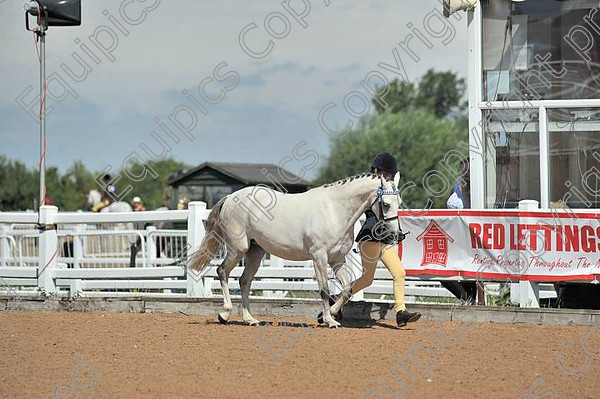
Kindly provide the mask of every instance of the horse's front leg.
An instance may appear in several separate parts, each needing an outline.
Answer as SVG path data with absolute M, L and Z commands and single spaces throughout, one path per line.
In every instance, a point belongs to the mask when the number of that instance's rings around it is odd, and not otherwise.
M 353 243 L 352 235 L 350 236 L 341 252 L 342 256 L 342 262 L 331 266 L 340 285 L 340 293 L 335 302 L 330 308 L 332 315 L 337 315 L 352 296 L 351 291 L 354 284 L 361 278 L 364 273 L 364 269 L 361 264 L 360 257 L 354 253 L 349 251 Z
M 330 328 L 336 328 L 340 326 L 340 323 L 338 322 L 332 317 L 330 307 L 329 301 L 330 295 L 328 286 L 327 281 L 327 267 L 328 263 L 326 253 L 319 256 L 315 256 L 314 261 L 314 265 L 317 279 L 319 286 L 324 309 L 323 316 L 323 322 L 327 324 Z
M 331 306 L 330 310 L 333 315 L 337 315 L 339 312 L 349 300 L 351 296 L 350 292 L 344 291 L 339 296 L 335 303 Z

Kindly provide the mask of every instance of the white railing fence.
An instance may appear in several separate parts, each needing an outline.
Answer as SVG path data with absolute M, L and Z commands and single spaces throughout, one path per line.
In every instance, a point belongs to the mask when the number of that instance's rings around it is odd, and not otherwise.
M 188 250 L 199 246 L 205 233 L 204 224 L 210 212 L 204 202 L 191 202 L 187 210 L 109 213 L 59 212 L 55 206 L 43 206 L 39 215 L 32 213 L 0 213 L 0 293 L 65 297 L 116 297 L 138 295 L 174 297 L 209 297 L 221 294 L 216 269 L 222 259 L 217 259 L 200 275 L 186 269 L 185 260 Z M 318 298 L 318 288 L 312 262 L 294 262 L 267 255 L 253 282 L 251 294 L 271 297 Z M 454 297 L 437 282 L 412 278 L 406 285 L 407 302 L 448 302 Z M 354 298 L 386 300 L 393 298 L 392 278 L 388 271 L 382 267 L 376 271 L 374 283 Z M 238 279 L 243 271 L 242 267 L 235 267 L 231 273 L 230 286 L 233 295 L 239 294 Z M 188 225 L 186 230 L 158 229 L 154 226 L 157 222 L 177 222 Z M 330 286 L 333 292 L 339 291 L 332 274 Z M 488 291 L 499 288 L 498 284 L 490 283 Z M 133 226 L 145 228 L 137 230 Z

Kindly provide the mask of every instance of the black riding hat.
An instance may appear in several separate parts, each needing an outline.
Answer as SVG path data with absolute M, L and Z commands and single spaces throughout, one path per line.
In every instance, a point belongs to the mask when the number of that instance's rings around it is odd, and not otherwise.
M 397 161 L 394 156 L 387 152 L 382 152 L 374 157 L 372 163 L 371 170 L 377 169 L 379 171 L 387 172 L 392 173 L 396 173 L 398 170 Z

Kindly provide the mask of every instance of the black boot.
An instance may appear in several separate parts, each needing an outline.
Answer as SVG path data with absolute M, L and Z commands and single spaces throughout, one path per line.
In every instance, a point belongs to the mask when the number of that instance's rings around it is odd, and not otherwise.
M 407 310 L 403 310 L 396 313 L 396 319 L 398 328 L 399 327 L 403 327 L 407 325 L 407 323 L 411 322 L 415 322 L 420 319 L 421 315 L 420 313 L 416 312 L 408 312 Z

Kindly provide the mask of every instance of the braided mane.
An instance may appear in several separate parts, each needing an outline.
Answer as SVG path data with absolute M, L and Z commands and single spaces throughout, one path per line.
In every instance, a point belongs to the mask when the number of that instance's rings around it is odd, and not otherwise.
M 332 183 L 328 183 L 321 186 L 320 187 L 326 188 L 333 187 L 345 184 L 358 179 L 365 178 L 369 178 L 374 179 L 378 178 L 378 176 L 372 173 L 368 172 L 351 176 L 337 181 Z

